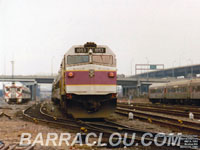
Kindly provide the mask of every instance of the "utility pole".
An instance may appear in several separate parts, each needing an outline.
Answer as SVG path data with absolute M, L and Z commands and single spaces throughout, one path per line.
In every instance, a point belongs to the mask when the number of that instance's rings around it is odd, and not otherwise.
M 174 70 L 174 64 L 176 61 L 177 60 L 173 61 L 172 66 L 172 77 L 174 78 L 175 77 Z
M 133 67 L 133 63 L 134 59 L 132 57 L 131 62 L 131 75 L 133 75 L 133 69 L 132 69 Z
M 190 78 L 193 79 L 193 63 L 192 59 L 188 59 L 187 61 L 190 61 L 191 65 L 191 73 Z M 189 65 L 189 64 L 188 63 L 188 65 Z
M 6 75 L 6 55 L 4 55 L 4 73 L 2 74 Z
M 14 60 L 11 61 L 12 67 L 12 79 L 14 79 Z
M 147 61 L 148 66 L 149 64 L 149 59 L 146 57 L 145 57 Z M 147 72 L 147 81 L 149 78 L 148 69 Z M 150 67 L 149 65 L 148 67 Z
M 53 56 L 51 59 L 51 76 L 53 76 L 53 61 L 55 57 Z

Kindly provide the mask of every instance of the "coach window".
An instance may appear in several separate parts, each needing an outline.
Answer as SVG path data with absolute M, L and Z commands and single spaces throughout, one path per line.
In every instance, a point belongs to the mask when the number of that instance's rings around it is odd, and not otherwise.
M 93 55 L 92 57 L 92 61 L 95 63 L 109 64 L 113 64 L 113 56 L 111 55 Z
M 183 92 L 187 92 L 187 88 L 185 86 L 183 89 Z
M 195 87 L 192 87 L 192 91 L 195 92 L 196 92 L 197 88 L 198 87 L 193 86 Z
M 162 93 L 162 89 L 157 89 L 157 93 Z
M 151 93 L 155 93 L 156 91 L 157 90 L 153 89 L 152 88 Z
M 89 56 L 87 55 L 69 55 L 67 58 L 67 63 L 70 64 L 74 64 L 87 63 L 89 62 Z
M 197 86 L 196 88 L 196 92 L 200 92 L 200 86 Z
M 174 88 L 171 89 L 172 93 L 176 93 L 176 89 Z

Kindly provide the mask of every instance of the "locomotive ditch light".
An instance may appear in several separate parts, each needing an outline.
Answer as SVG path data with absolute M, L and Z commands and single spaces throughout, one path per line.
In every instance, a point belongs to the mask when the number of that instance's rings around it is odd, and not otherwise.
M 69 72 L 68 75 L 69 78 L 73 78 L 74 77 L 74 73 L 73 72 Z
M 108 75 L 108 77 L 112 78 L 116 77 L 115 76 L 114 72 L 109 72 Z

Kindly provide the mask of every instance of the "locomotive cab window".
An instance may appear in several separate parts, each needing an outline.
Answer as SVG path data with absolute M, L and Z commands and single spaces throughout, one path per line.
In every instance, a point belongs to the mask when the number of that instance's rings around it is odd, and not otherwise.
M 89 62 L 89 56 L 87 55 L 69 55 L 67 58 L 67 64 L 76 64 L 85 63 Z
M 11 92 L 16 92 L 16 88 L 15 87 L 11 87 Z
M 111 55 L 93 55 L 92 57 L 92 61 L 95 63 L 109 64 L 113 64 L 113 56 Z

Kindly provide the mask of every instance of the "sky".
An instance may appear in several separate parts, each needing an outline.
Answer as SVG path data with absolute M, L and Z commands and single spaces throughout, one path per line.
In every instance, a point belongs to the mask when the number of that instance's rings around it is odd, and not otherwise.
M 49 75 L 53 72 L 54 74 L 58 72 L 59 65 L 64 54 L 72 45 L 81 45 L 89 41 L 102 45 L 107 45 L 113 50 L 117 57 L 117 62 L 118 74 L 125 74 L 127 75 L 134 74 L 134 68 L 135 64 L 164 64 L 165 68 L 185 65 L 200 64 L 199 54 L 200 46 L 200 0 L 0 0 L 0 75 L 11 75 L 11 61 L 14 60 L 15 64 L 15 69 L 14 74 L 21 75 Z

